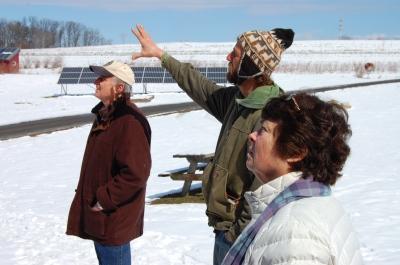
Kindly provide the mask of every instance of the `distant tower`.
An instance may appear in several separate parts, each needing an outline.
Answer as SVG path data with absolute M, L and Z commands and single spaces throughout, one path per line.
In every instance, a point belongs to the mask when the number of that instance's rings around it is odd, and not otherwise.
M 124 44 L 128 43 L 127 42 L 126 39 L 127 41 L 127 35 L 125 33 L 121 33 L 123 34 L 120 34 L 121 43 Z
M 338 31 L 339 29 L 339 34 L 338 38 L 339 40 L 343 39 L 343 33 L 344 29 L 343 20 L 341 17 L 339 20 Z

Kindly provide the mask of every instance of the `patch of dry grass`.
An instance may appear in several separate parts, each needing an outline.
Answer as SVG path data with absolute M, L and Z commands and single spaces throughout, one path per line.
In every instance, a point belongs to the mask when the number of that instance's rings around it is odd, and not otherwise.
M 192 203 L 205 203 L 201 188 L 197 188 L 199 189 L 194 189 L 190 191 L 188 195 L 183 197 L 181 196 L 180 192 L 176 193 L 169 194 L 162 197 L 151 202 L 151 204 L 171 204 Z

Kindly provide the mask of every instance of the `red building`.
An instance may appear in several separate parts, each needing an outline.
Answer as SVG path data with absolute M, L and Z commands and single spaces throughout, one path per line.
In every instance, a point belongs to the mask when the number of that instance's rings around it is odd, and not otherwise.
M 20 49 L 18 48 L 0 48 L 0 74 L 3 73 L 15 73 L 19 72 L 19 57 Z

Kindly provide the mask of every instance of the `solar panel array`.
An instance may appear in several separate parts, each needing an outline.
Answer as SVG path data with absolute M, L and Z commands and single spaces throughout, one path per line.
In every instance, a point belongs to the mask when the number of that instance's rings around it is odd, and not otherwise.
M 0 48 L 0 60 L 10 60 L 13 56 L 15 54 L 19 51 L 19 48 Z
M 135 83 L 175 83 L 175 81 L 167 70 L 161 67 L 131 67 L 135 75 Z M 75 84 L 86 84 L 93 83 L 97 77 L 88 67 L 63 67 L 58 83 L 62 85 Z M 194 69 L 196 69 L 202 73 L 206 77 L 216 83 L 227 83 L 226 77 L 227 67 L 198 67 Z
M 84 68 L 80 67 L 64 67 L 62 70 L 60 77 L 58 81 L 58 84 L 84 84 L 93 83 L 94 81 L 97 77 L 97 75 L 91 71 L 88 67 Z

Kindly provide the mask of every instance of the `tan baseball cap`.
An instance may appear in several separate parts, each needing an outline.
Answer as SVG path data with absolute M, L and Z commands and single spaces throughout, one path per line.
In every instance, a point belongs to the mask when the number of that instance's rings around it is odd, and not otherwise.
M 89 67 L 91 71 L 100 76 L 104 76 L 106 77 L 110 76 L 114 76 L 118 78 L 128 84 L 132 86 L 135 83 L 134 74 L 130 66 L 126 64 L 119 61 L 114 61 L 114 60 L 107 63 L 102 66 L 98 66 L 90 65 Z

